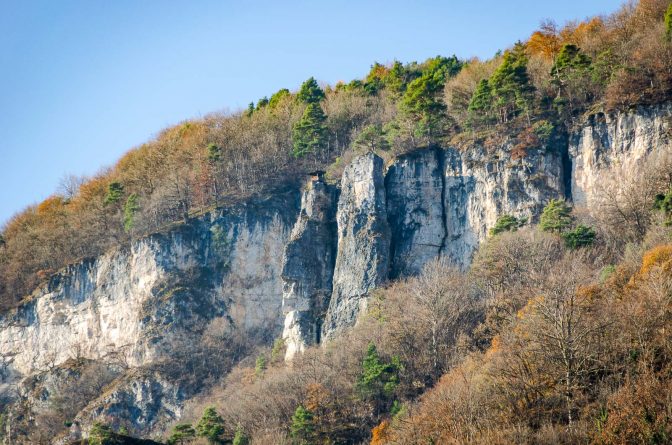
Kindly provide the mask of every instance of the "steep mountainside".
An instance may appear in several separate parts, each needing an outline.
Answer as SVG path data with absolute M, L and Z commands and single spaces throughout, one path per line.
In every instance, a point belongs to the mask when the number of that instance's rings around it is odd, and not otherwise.
M 266 343 L 281 335 L 286 341 L 288 360 L 311 344 L 319 343 L 354 325 L 367 304 L 371 291 L 391 279 L 418 274 L 426 262 L 442 255 L 463 268 L 469 265 L 474 250 L 487 236 L 499 216 L 508 214 L 536 222 L 545 204 L 553 198 L 565 198 L 594 209 L 600 183 L 624 179 L 654 152 L 669 151 L 672 105 L 662 105 L 614 115 L 593 115 L 562 143 L 530 148 L 520 157 L 508 142 L 494 147 L 475 146 L 463 151 L 448 147 L 422 148 L 386 163 L 373 152 L 356 158 L 347 166 L 339 185 L 327 184 L 321 172 L 316 172 L 303 189 L 278 193 L 269 198 L 213 211 L 95 258 L 70 265 L 53 276 L 17 308 L 0 316 L 0 353 L 4 359 L 5 389 L 18 402 L 31 397 L 13 390 L 23 378 L 52 373 L 71 360 L 109 361 L 122 355 L 124 365 L 113 384 L 78 416 L 84 424 L 109 415 L 125 418 L 136 431 L 147 435 L 180 414 L 181 403 L 196 389 L 181 387 L 179 379 L 154 373 L 151 366 L 173 358 L 179 345 L 199 343 L 213 326 L 224 326 L 222 332 L 262 332 Z

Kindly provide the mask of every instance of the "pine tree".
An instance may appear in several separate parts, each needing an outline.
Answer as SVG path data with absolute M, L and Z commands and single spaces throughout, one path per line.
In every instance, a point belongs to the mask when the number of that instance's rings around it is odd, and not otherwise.
M 272 95 L 270 99 L 268 104 L 270 109 L 275 109 L 284 98 L 289 97 L 291 94 L 289 90 L 285 88 L 283 88 L 278 91 Z
M 473 128 L 491 122 L 492 118 L 491 116 L 493 104 L 492 91 L 487 79 L 482 79 L 478 84 L 472 96 L 468 107 L 469 123 Z
M 529 119 L 529 108 L 531 107 L 533 87 L 529 80 L 527 69 L 527 64 L 528 60 L 525 52 L 525 48 L 523 44 L 517 43 L 513 49 L 505 52 L 502 62 L 494 72 L 488 81 L 491 88 L 494 101 L 494 105 L 498 111 L 500 122 L 506 122 L 520 112 L 528 113 L 528 121 Z
M 443 135 L 442 127 L 446 117 L 446 106 L 443 102 L 442 97 L 443 88 L 445 80 L 442 73 L 438 72 L 434 73 L 427 73 L 411 82 L 408 86 L 401 100 L 400 107 L 403 114 L 414 122 L 416 136 L 427 138 L 430 144 L 436 142 L 437 138 Z
M 292 423 L 290 429 L 291 435 L 297 445 L 309 445 L 313 436 L 314 428 L 313 422 L 314 416 L 311 411 L 300 405 L 299 405 L 292 416 Z
M 394 359 L 390 362 L 384 362 L 379 355 L 376 347 L 373 343 L 369 343 L 365 357 L 362 363 L 362 370 L 357 382 L 356 387 L 362 399 L 372 401 L 381 407 L 385 406 L 396 389 L 399 382 L 398 373 L 400 369 L 400 365 L 397 359 Z
M 489 234 L 492 236 L 494 236 L 507 231 L 515 231 L 525 223 L 527 219 L 522 219 L 520 220 L 514 216 L 510 215 L 504 215 L 498 218 L 494 227 L 490 229 Z
M 376 150 L 385 150 L 389 149 L 389 143 L 386 138 L 384 131 L 380 125 L 369 125 L 360 132 L 355 139 L 354 146 L 361 149 L 369 152 L 373 152 Z
M 314 78 L 311 77 L 303 83 L 298 93 L 297 94 L 297 98 L 301 101 L 308 104 L 314 104 L 318 103 L 325 97 L 325 93 L 319 86 Z
M 104 204 L 107 205 L 116 203 L 121 200 L 124 190 L 124 186 L 120 182 L 111 182 L 108 186 L 108 191 L 106 196 L 104 200 Z
M 124 229 L 126 232 L 130 232 L 134 226 L 136 213 L 140 210 L 139 201 L 139 196 L 135 193 L 129 194 L 129 196 L 124 207 Z
M 167 443 L 170 445 L 181 445 L 186 443 L 196 437 L 196 432 L 191 424 L 178 424 L 173 427 Z
M 564 200 L 558 200 L 552 199 L 544 209 L 540 218 L 540 227 L 543 231 L 559 233 L 562 233 L 572 225 L 571 208 Z
M 225 432 L 223 419 L 218 414 L 214 407 L 207 407 L 205 410 L 201 418 L 195 427 L 196 435 L 204 438 L 211 444 L 219 444 L 224 443 L 223 436 Z
M 262 354 L 257 357 L 255 365 L 255 374 L 257 377 L 261 377 L 267 368 L 267 362 L 266 357 Z
M 565 241 L 566 246 L 571 249 L 575 249 L 592 245 L 596 236 L 596 232 L 590 227 L 583 225 L 578 225 L 575 229 L 565 232 L 562 236 Z
M 114 436 L 114 434 L 110 426 L 103 424 L 99 422 L 95 422 L 90 430 L 89 435 L 88 441 L 89 445 L 105 445 L 111 441 Z
M 249 443 L 249 438 L 245 435 L 244 431 L 240 425 L 238 425 L 232 442 L 232 445 L 248 445 Z
M 309 103 L 306 108 L 301 119 L 295 125 L 293 129 L 293 142 L 294 148 L 293 153 L 295 157 L 302 157 L 310 153 L 317 153 L 327 145 L 328 139 L 327 127 L 325 126 L 326 117 L 318 103 Z

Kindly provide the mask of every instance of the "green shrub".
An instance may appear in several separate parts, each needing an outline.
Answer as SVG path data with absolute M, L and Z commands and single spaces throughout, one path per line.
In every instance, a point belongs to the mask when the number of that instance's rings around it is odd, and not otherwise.
M 571 249 L 589 246 L 593 244 L 596 234 L 596 232 L 590 227 L 583 225 L 579 225 L 574 229 L 566 232 L 561 235 L 565 241 L 566 246 Z
M 515 231 L 527 222 L 526 218 L 519 219 L 514 216 L 510 215 L 503 215 L 497 219 L 496 223 L 494 227 L 490 229 L 489 234 L 492 236 L 494 236 L 507 231 Z

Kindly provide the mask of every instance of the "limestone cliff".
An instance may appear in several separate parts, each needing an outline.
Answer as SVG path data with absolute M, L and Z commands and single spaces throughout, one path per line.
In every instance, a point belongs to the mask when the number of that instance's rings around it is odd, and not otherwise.
M 290 239 L 284 250 L 282 276 L 283 283 L 282 304 L 285 317 L 283 335 L 286 347 L 286 358 L 291 359 L 296 352 L 303 352 L 306 346 L 320 342 L 321 326 L 331 296 L 333 275 L 336 255 L 336 227 L 335 214 L 337 195 L 337 189 L 325 182 L 321 173 L 316 173 L 315 178 L 310 181 L 302 196 L 300 213 L 292 231 Z
M 356 324 L 372 290 L 389 280 L 419 273 L 428 261 L 443 256 L 459 267 L 468 267 L 474 252 L 501 214 L 511 214 L 534 222 L 549 199 L 564 197 L 590 209 L 597 184 L 608 178 L 624 178 L 652 153 L 670 149 L 671 104 L 614 115 L 592 115 L 578 130 L 548 146 L 529 147 L 521 157 L 507 141 L 493 147 L 476 145 L 460 150 L 449 147 L 422 148 L 391 160 L 387 165 L 375 154 L 360 156 L 347 166 L 339 184 L 331 185 L 318 173 L 308 182 L 299 200 L 299 191 L 280 192 L 273 197 L 213 211 L 95 258 L 82 261 L 61 270 L 16 309 L 0 316 L 0 353 L 3 359 L 1 390 L 11 392 L 19 380 L 53 372 L 69 360 L 109 361 L 111 357 L 124 363 L 112 385 L 78 416 L 84 424 L 100 416 L 134 417 L 128 422 L 142 432 L 180 416 L 181 403 L 191 390 L 153 371 L 150 366 L 171 356 L 178 344 L 197 344 L 214 322 L 245 333 L 262 331 L 266 343 L 282 335 L 287 346 L 287 358 Z
M 345 170 L 341 182 L 341 193 L 338 203 L 337 215 L 338 233 L 337 254 L 334 272 L 333 289 L 323 328 L 326 337 L 332 336 L 340 330 L 355 323 L 358 313 L 366 307 L 368 292 L 387 280 L 389 267 L 390 231 L 387 215 L 383 159 L 373 154 L 368 154 L 355 159 Z
M 654 107 L 639 107 L 634 112 L 611 115 L 597 114 L 592 116 L 575 132 L 570 136 L 569 153 L 572 160 L 571 181 L 571 195 L 574 203 L 592 208 L 597 193 L 605 182 L 622 180 L 631 176 L 652 153 L 665 149 L 669 150 L 672 137 L 672 103 Z
M 23 377 L 52 370 L 69 360 L 122 361 L 125 367 L 137 368 L 172 359 L 179 345 L 197 346 L 204 332 L 215 323 L 226 326 L 222 332 L 262 333 L 270 340 L 281 333 L 282 254 L 298 211 L 298 196 L 294 191 L 269 198 L 211 212 L 153 235 L 132 242 L 130 246 L 116 249 L 98 258 L 85 260 L 65 268 L 32 293 L 30 298 L 16 309 L 0 316 L 0 353 L 4 359 L 3 388 L 7 391 Z M 92 406 L 92 413 L 107 413 L 114 399 L 121 397 L 131 412 L 149 412 L 147 390 L 157 392 L 157 384 L 144 374 L 142 380 L 120 379 L 125 386 L 110 392 L 112 398 L 99 409 Z M 145 422 L 134 419 L 130 422 L 147 432 L 159 417 L 152 413 Z M 179 391 L 176 382 L 158 384 L 162 389 L 172 386 L 171 392 Z

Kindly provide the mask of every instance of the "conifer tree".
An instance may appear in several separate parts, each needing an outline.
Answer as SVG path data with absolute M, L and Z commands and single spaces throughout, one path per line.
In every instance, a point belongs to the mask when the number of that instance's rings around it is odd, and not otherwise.
M 214 407 L 207 407 L 205 410 L 201 418 L 195 427 L 196 435 L 204 438 L 211 444 L 220 444 L 224 442 L 224 438 L 223 437 L 225 432 L 223 419 L 217 412 Z
M 373 343 L 369 343 L 365 357 L 362 363 L 362 370 L 357 382 L 356 387 L 363 400 L 370 400 L 380 407 L 384 407 L 394 392 L 399 382 L 398 373 L 401 367 L 398 359 L 394 359 L 390 362 L 384 362 L 379 355 L 376 347 Z
M 107 205 L 116 203 L 120 201 L 123 195 L 124 190 L 124 186 L 119 182 L 113 181 L 108 186 L 108 191 L 103 203 Z
M 232 445 L 248 445 L 249 443 L 249 439 L 240 425 L 238 425 L 232 442 Z
M 291 94 L 289 90 L 285 88 L 279 90 L 271 96 L 271 97 L 268 104 L 269 108 L 274 109 L 278 106 L 281 101 L 286 97 L 289 97 Z
M 297 94 L 297 98 L 301 101 L 308 104 L 314 104 L 318 103 L 325 97 L 325 93 L 319 86 L 314 78 L 311 77 L 303 83 L 298 93 Z
M 444 82 L 443 75 L 438 71 L 437 73 L 428 73 L 412 81 L 408 86 L 400 104 L 401 111 L 415 123 L 415 130 L 416 136 L 427 138 L 430 144 L 436 142 L 436 138 L 442 136 L 442 125 L 445 120 L 446 105 L 443 103 L 442 96 Z
M 491 122 L 491 116 L 493 103 L 492 98 L 492 92 L 489 83 L 487 79 L 482 79 L 478 84 L 472 96 L 468 107 L 469 123 L 473 128 Z
M 187 443 L 196 437 L 196 432 L 191 424 L 178 424 L 173 427 L 167 443 L 170 445 L 181 445 Z
M 501 63 L 489 79 L 489 85 L 492 91 L 495 107 L 498 112 L 500 122 L 506 122 L 520 112 L 524 112 L 528 114 L 529 121 L 529 110 L 531 106 L 533 89 L 527 71 L 527 65 L 528 59 L 525 53 L 525 46 L 519 42 L 513 49 L 505 52 Z
M 292 416 L 292 423 L 290 429 L 291 435 L 297 445 L 309 445 L 313 436 L 314 428 L 313 421 L 314 417 L 312 412 L 308 410 L 303 406 L 299 405 Z
M 129 196 L 124 207 L 124 229 L 126 232 L 130 232 L 134 226 L 136 213 L 140 210 L 139 199 L 138 195 L 135 193 L 129 194 Z
M 571 208 L 564 200 L 558 200 L 552 199 L 544 209 L 540 218 L 540 227 L 543 231 L 559 233 L 562 233 L 572 225 Z
M 310 153 L 316 153 L 320 150 L 326 147 L 328 139 L 327 128 L 325 124 L 326 117 L 318 103 L 309 103 L 306 108 L 301 119 L 295 125 L 293 129 L 293 144 L 294 148 L 293 153 L 295 157 L 302 157 Z

